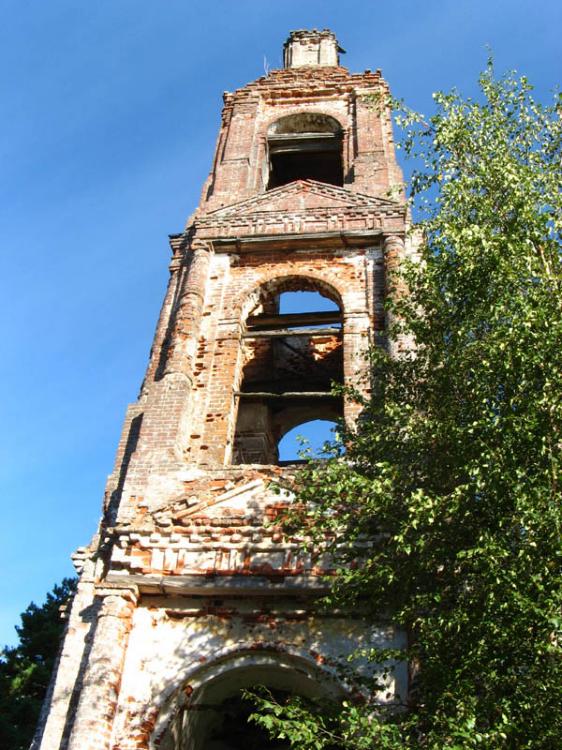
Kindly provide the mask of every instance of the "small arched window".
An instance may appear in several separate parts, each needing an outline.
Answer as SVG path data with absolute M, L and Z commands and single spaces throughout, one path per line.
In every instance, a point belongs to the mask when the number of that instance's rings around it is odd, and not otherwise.
M 336 185 L 343 186 L 342 129 L 340 123 L 330 116 L 317 113 L 300 113 L 282 118 L 271 125 L 268 130 L 269 179 L 268 190 L 300 179 L 310 179 Z

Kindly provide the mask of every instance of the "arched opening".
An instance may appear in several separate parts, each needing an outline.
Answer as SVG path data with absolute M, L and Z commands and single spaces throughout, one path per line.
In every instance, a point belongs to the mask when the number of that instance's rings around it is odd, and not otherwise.
M 328 455 L 324 449 L 326 444 L 330 444 L 335 440 L 338 426 L 335 421 L 324 419 L 315 419 L 300 424 L 287 431 L 278 443 L 279 465 L 293 463 L 308 458 L 324 458 Z
M 255 304 L 247 318 L 243 335 L 244 365 L 238 399 L 238 411 L 232 463 L 278 464 L 279 460 L 278 442 L 295 425 L 314 420 L 338 420 L 342 415 L 342 398 L 332 394 L 332 385 L 343 381 L 342 313 L 339 299 L 333 289 L 318 280 L 300 277 L 286 277 L 267 284 L 258 291 Z
M 267 137 L 269 164 L 269 173 L 268 190 L 301 179 L 311 179 L 339 186 L 343 185 L 343 166 L 342 151 L 343 135 L 340 123 L 332 117 L 318 113 L 300 113 L 281 118 L 269 127 Z
M 247 719 L 254 710 L 253 704 L 243 698 L 242 691 L 264 685 L 280 702 L 297 695 L 310 700 L 337 703 L 344 697 L 341 688 L 334 680 L 302 663 L 279 655 L 262 656 L 255 654 L 241 659 L 239 664 L 226 664 L 215 674 L 204 680 L 187 699 L 185 689 L 176 699 L 176 707 L 170 713 L 171 718 L 165 731 L 156 741 L 160 750 L 289 750 L 291 744 L 282 740 L 271 739 L 266 731 Z

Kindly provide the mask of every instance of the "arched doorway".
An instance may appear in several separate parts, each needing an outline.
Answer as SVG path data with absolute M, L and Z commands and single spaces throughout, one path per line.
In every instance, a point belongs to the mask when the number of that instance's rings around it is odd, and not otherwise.
M 287 741 L 270 738 L 268 733 L 253 722 L 248 722 L 248 718 L 255 709 L 252 703 L 244 699 L 241 691 L 263 685 L 280 701 L 296 695 L 315 701 L 339 702 L 343 696 L 343 691 L 333 676 L 300 658 L 294 658 L 278 653 L 242 655 L 202 671 L 200 684 L 192 691 L 184 687 L 175 700 L 185 703 L 181 708 L 171 711 L 172 718 L 165 732 L 157 740 L 158 750 L 289 750 L 290 745 Z M 185 700 L 186 692 L 190 696 Z

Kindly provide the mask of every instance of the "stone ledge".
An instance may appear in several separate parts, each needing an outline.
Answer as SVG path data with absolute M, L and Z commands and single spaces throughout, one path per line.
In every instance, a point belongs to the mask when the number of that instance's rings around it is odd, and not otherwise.
M 293 576 L 289 577 L 275 576 L 270 577 L 253 575 L 229 576 L 209 575 L 163 576 L 141 575 L 137 574 L 125 575 L 110 571 L 106 579 L 107 583 L 127 587 L 136 585 L 141 594 L 175 594 L 180 595 L 244 597 L 250 595 L 273 597 L 281 595 L 299 595 L 309 597 L 318 597 L 326 595 L 331 590 L 326 580 L 316 576 Z

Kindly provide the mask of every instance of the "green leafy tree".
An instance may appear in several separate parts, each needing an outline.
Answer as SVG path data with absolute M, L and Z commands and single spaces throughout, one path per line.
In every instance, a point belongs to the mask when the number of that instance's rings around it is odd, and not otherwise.
M 413 342 L 413 348 L 394 360 L 381 348 L 371 352 L 373 389 L 357 428 L 344 434 L 345 457 L 336 445 L 332 460 L 309 464 L 292 487 L 300 502 L 289 521 L 306 527 L 314 543 L 322 544 L 328 534 L 338 543 L 331 548 L 339 568 L 330 601 L 340 606 L 361 606 L 374 622 L 386 611 L 409 636 L 403 656 L 415 675 L 409 696 L 402 696 L 403 705 L 383 706 L 372 697 L 344 703 L 335 716 L 298 702 L 280 708 L 264 697 L 255 699 L 261 710 L 253 717 L 277 736 L 287 735 L 298 750 L 427 748 L 431 750 L 477 748 L 556 750 L 562 746 L 562 617 L 560 452 L 562 445 L 562 297 L 561 246 L 562 214 L 562 98 L 549 107 L 534 102 L 527 79 L 509 75 L 497 80 L 490 64 L 480 78 L 480 96 L 465 100 L 456 92 L 435 95 L 436 113 L 428 121 L 403 109 L 398 115 L 405 151 L 417 161 L 411 185 L 422 237 L 419 262 L 405 263 L 395 277 L 388 305 L 395 321 L 389 337 Z M 372 652 L 366 655 L 376 661 L 393 654 Z M 350 565 L 362 549 L 360 565 Z
M 27 750 L 34 734 L 42 703 L 48 687 L 51 673 L 58 653 L 63 627 L 60 610 L 74 592 L 76 584 L 75 579 L 64 578 L 60 585 L 55 585 L 52 591 L 47 594 L 46 600 L 40 607 L 32 602 L 21 615 L 21 626 L 16 627 L 20 643 L 14 647 L 5 647 L 0 654 L 0 746 L 6 750 Z

